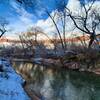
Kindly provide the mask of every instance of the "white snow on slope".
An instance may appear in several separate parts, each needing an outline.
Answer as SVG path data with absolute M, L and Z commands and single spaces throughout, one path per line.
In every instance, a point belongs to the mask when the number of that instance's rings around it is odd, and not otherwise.
M 10 62 L 9 64 L 6 60 L 2 59 L 4 60 L 0 60 L 0 70 L 2 67 L 3 71 L 0 71 L 0 100 L 30 100 L 30 99 L 25 92 L 22 86 L 23 85 L 25 81 L 21 76 L 16 73 L 10 64 Z

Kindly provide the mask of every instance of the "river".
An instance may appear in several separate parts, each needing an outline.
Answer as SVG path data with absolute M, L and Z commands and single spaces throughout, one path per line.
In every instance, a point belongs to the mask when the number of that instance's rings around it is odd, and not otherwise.
M 96 75 L 92 73 L 84 72 L 80 72 L 68 70 L 59 68 L 59 69 L 54 68 L 54 69 L 49 68 L 38 65 L 33 64 L 31 63 L 17 62 L 13 62 L 13 65 L 16 71 L 24 77 L 27 82 L 28 85 L 27 86 L 28 91 L 30 91 L 34 93 L 38 96 L 41 97 L 41 95 L 44 99 L 42 100 L 100 100 L 100 76 Z M 32 95 L 31 92 L 30 95 Z

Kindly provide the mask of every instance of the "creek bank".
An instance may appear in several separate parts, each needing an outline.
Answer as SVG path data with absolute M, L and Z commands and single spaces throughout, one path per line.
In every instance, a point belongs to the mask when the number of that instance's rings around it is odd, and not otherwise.
M 65 51 L 67 52 L 64 55 L 63 53 L 59 54 L 50 54 L 46 57 L 42 57 L 30 58 L 24 59 L 26 58 L 21 59 L 17 58 L 12 58 L 10 59 L 12 63 L 13 61 L 18 62 L 16 61 L 20 62 L 29 62 L 34 64 L 41 65 L 45 67 L 56 68 L 54 69 L 59 68 L 64 68 L 73 70 L 84 71 L 92 72 L 96 74 L 100 74 L 100 52 L 97 51 L 97 53 L 95 50 L 91 50 L 87 52 L 87 50 L 83 52 Z
M 64 68 L 73 70 L 84 71 L 92 72 L 96 74 L 100 74 L 100 54 L 92 55 L 94 54 L 87 54 L 89 53 L 85 54 L 81 53 L 77 54 L 73 52 L 67 52 L 66 54 L 60 57 L 48 58 L 36 58 L 32 59 L 32 62 L 36 64 L 41 65 L 48 67 L 55 68 Z
M 17 74 L 10 64 L 8 60 L 0 58 L 0 100 L 30 100 L 30 99 L 24 90 L 23 85 L 25 84 L 25 80 L 19 75 Z

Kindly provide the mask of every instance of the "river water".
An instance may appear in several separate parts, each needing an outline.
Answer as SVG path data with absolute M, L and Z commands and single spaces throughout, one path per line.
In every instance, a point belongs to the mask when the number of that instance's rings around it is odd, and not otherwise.
M 41 94 L 44 99 L 42 100 L 100 100 L 100 76 L 93 74 L 94 73 L 82 72 L 72 71 L 64 69 L 59 69 L 53 68 L 55 69 L 48 68 L 41 66 L 30 63 L 18 62 L 13 62 L 13 65 L 16 71 L 22 75 L 26 80 L 29 85 L 30 89 L 31 90 L 35 92 L 37 94 Z

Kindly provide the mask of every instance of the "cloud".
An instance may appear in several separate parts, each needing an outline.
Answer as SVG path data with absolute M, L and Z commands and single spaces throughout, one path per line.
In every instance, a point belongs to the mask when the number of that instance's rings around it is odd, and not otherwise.
M 18 14 L 16 15 L 17 14 L 13 15 L 13 17 L 9 19 L 11 19 L 9 24 L 8 27 L 9 28 L 12 30 L 7 33 L 6 32 L 6 36 L 11 36 L 9 37 L 13 36 L 14 38 L 14 35 L 16 39 L 16 33 L 19 34 L 20 32 L 24 32 L 27 31 L 28 28 L 33 24 L 36 19 L 36 18 L 37 17 L 32 14 L 28 12 L 22 7 L 21 7 L 15 2 L 11 1 L 10 4 L 13 10 L 13 12 L 16 12 Z
M 38 20 L 35 18 L 37 17 L 32 14 L 28 12 L 22 7 L 21 7 L 15 2 L 11 2 L 11 5 L 16 13 L 18 14 L 18 18 L 15 20 L 16 21 L 12 23 L 8 26 L 11 27 L 13 30 L 11 35 L 10 33 L 9 35 L 10 32 L 8 32 L 8 34 L 6 35 L 12 36 L 13 33 L 14 35 L 14 33 L 18 33 L 27 31 L 28 28 L 33 26 L 37 26 L 41 27 L 44 31 L 46 33 L 50 36 L 53 35 L 54 31 L 55 33 L 56 31 L 54 24 L 49 16 L 47 19 L 42 19 Z M 56 11 L 52 11 L 51 16 L 53 16 L 55 12 Z M 72 6 L 71 3 L 71 2 L 68 4 Z M 43 12 L 39 12 L 41 16 L 41 14 Z M 34 22 L 34 20 L 37 20 L 37 22 Z M 67 21 L 68 23 L 69 18 Z M 58 17 L 54 18 L 57 19 L 57 18 Z M 68 26 L 70 27 L 69 24 Z M 72 1 L 74 0 L 70 0 Z M 59 28 L 59 25 L 58 26 Z
M 81 7 L 80 1 L 78 0 L 69 0 L 67 6 L 70 10 L 71 11 L 74 13 L 77 13 Z
M 69 0 L 67 7 L 69 8 L 73 15 L 74 16 L 78 16 L 83 15 L 84 17 L 85 13 L 84 8 L 82 6 L 80 2 L 80 0 Z M 98 12 L 96 13 L 100 12 L 100 5 L 100 1 L 95 1 L 95 3 L 93 4 L 92 8 L 89 12 L 90 15 L 91 13 L 91 11 L 95 9 L 96 12 Z M 89 14 L 89 17 L 87 21 L 87 26 L 89 30 L 93 30 L 91 29 L 92 27 L 92 18 Z M 82 35 L 82 33 L 84 33 L 76 28 L 75 30 L 71 32 L 72 34 L 77 36 L 78 35 Z M 91 6 L 91 2 L 86 2 L 85 6 L 87 9 Z M 72 26 L 70 28 L 74 25 L 72 21 L 68 20 L 67 21 L 67 26 L 69 23 L 69 26 Z M 100 32 L 100 28 L 99 31 L 98 28 L 96 31 L 98 32 L 96 33 Z M 79 21 L 76 23 L 81 23 Z M 100 17 L 100 13 L 99 13 L 99 15 Z M 68 34 L 69 36 L 71 35 L 69 34 Z M 77 21 L 77 20 L 76 19 L 76 21 Z M 76 33 L 77 33 L 77 34 L 76 35 Z
M 46 20 L 38 20 L 36 24 L 34 25 L 42 27 L 45 32 L 47 33 L 51 33 L 55 31 L 55 28 L 53 23 L 51 19 L 50 18 L 49 16 Z
M 15 9 L 16 13 L 18 13 L 18 15 L 19 15 L 17 20 L 14 20 L 16 21 L 12 23 L 8 26 L 12 27 L 13 30 L 14 28 L 13 34 L 14 32 L 16 33 L 25 31 L 31 26 L 37 26 L 41 27 L 44 31 L 45 33 L 49 34 L 49 36 L 53 35 L 54 32 L 56 32 L 56 30 L 54 25 L 50 17 L 49 17 L 46 19 L 39 19 L 37 20 L 36 16 L 35 16 L 32 14 L 28 12 L 22 7 L 21 7 L 17 4 L 15 2 L 11 2 L 12 7 Z M 67 32 L 66 36 L 69 37 L 73 34 L 81 35 L 81 31 L 80 31 L 77 29 L 73 30 L 75 31 L 72 30 L 74 26 L 73 23 L 70 18 L 66 18 L 66 23 L 67 21 L 66 26 L 67 26 L 66 30 L 66 34 Z M 67 7 L 74 13 L 72 14 L 76 14 L 79 13 L 81 9 L 81 5 L 79 0 L 69 0 L 68 5 L 67 3 Z M 100 6 L 99 3 L 100 3 L 99 1 L 95 3 L 93 7 L 95 8 L 96 7 Z M 52 11 L 51 15 L 53 16 L 55 12 L 56 11 Z M 41 12 L 39 12 L 41 16 L 42 15 Z M 57 18 L 56 16 L 55 20 Z M 59 25 L 58 26 L 59 28 Z
M 13 6 L 18 14 L 19 14 L 19 20 L 23 23 L 27 25 L 28 24 L 34 23 L 33 22 L 32 17 L 36 17 L 32 15 L 34 14 L 32 14 L 28 13 L 24 8 L 20 7 L 20 9 L 16 4 L 14 5 L 13 3 Z
M 56 29 L 53 22 L 52 21 L 50 17 L 49 17 L 45 20 L 38 20 L 37 23 L 33 24 L 36 26 L 42 27 L 44 31 L 48 34 L 49 34 L 49 36 L 56 32 Z M 75 35 L 77 33 L 77 35 L 82 35 L 80 34 L 82 33 L 78 34 L 80 31 L 77 29 L 76 28 L 73 32 L 73 27 L 74 27 L 73 23 L 71 19 L 67 17 L 66 20 L 67 24 L 66 22 L 66 36 L 69 37 L 73 35 L 71 34 Z M 80 7 L 80 1 L 78 0 L 69 0 L 67 7 L 72 11 L 74 11 L 74 13 L 77 13 L 79 11 Z M 56 11 L 57 10 L 53 11 L 52 12 L 50 15 L 53 16 Z M 62 23 L 60 22 L 57 24 L 60 29 L 62 27 L 58 24 Z M 56 16 L 55 19 L 56 21 L 58 18 L 58 16 Z

